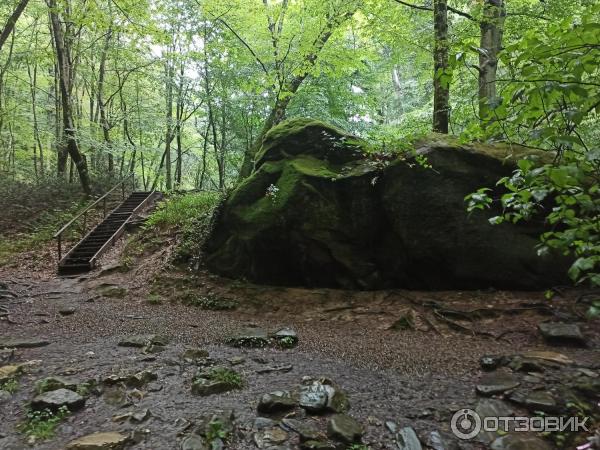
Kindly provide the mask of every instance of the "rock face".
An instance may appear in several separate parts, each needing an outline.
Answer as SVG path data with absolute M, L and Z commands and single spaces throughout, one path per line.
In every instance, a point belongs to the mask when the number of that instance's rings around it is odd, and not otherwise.
M 516 289 L 535 289 L 564 282 L 568 262 L 552 256 L 545 259 L 537 256 L 535 248 L 542 228 L 540 223 L 490 225 L 487 219 L 501 211 L 466 213 L 465 196 L 482 187 L 493 187 L 499 179 L 515 170 L 515 161 L 531 153 L 519 148 L 462 145 L 447 137 L 433 136 L 415 146 L 416 153 L 425 156 L 432 168 L 424 167 L 411 158 L 388 160 L 367 155 L 369 145 L 355 137 L 317 121 L 294 119 L 279 125 L 267 134 L 257 161 L 257 171 L 233 191 L 218 213 L 206 248 L 208 268 L 219 274 L 268 284 L 369 289 L 396 287 L 419 289 L 509 288 Z

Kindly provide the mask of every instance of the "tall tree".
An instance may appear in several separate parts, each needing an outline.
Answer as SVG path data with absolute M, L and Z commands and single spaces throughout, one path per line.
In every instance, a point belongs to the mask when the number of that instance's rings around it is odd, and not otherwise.
M 442 133 L 448 133 L 450 108 L 449 103 L 449 86 L 448 63 L 448 41 L 447 0 L 434 0 L 434 51 L 433 55 L 434 59 L 434 83 L 433 118 L 433 130 Z
M 497 101 L 496 86 L 496 78 L 498 63 L 498 52 L 501 50 L 504 22 L 506 14 L 504 0 L 485 0 L 483 7 L 483 14 L 480 24 L 481 35 L 480 39 L 479 58 L 479 92 L 479 118 L 484 126 L 490 120 L 491 108 Z
M 0 52 L 4 44 L 12 32 L 14 28 L 17 21 L 25 9 L 29 1 L 30 0 L 20 0 L 4 27 L 0 33 Z
M 70 40 L 65 40 L 64 34 L 58 12 L 56 0 L 46 0 L 48 5 L 55 52 L 58 69 L 62 111 L 65 144 L 68 153 L 76 167 L 78 172 L 81 185 L 83 190 L 87 195 L 91 195 L 91 189 L 87 163 L 79 148 L 73 116 L 73 110 L 71 94 L 71 89 L 72 77 L 70 56 Z

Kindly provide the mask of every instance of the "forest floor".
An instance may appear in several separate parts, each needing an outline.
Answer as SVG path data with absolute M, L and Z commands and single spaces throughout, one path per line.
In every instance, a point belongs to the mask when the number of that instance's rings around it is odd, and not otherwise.
M 577 377 L 598 381 L 600 369 L 600 322 L 581 320 L 585 309 L 575 303 L 585 292 L 566 289 L 550 301 L 540 292 L 475 291 L 471 292 L 420 292 L 396 290 L 371 292 L 270 287 L 228 280 L 200 271 L 194 274 L 159 264 L 169 258 L 168 246 L 124 265 L 122 255 L 125 245 L 122 241 L 104 259 L 100 269 L 78 277 L 56 277 L 49 247 L 18 256 L 13 267 L 0 268 L 0 346 L 18 347 L 0 352 L 0 381 L 3 366 L 19 367 L 20 375 L 11 395 L 0 396 L 0 449 L 61 449 L 76 438 L 99 431 L 121 433 L 133 448 L 158 450 L 183 448 L 189 450 L 205 448 L 193 435 L 194 429 L 219 449 L 221 436 L 227 449 L 300 448 L 298 433 L 276 422 L 283 417 L 297 419 L 316 432 L 314 448 L 326 448 L 326 424 L 332 415 L 307 415 L 300 407 L 276 414 L 257 414 L 260 395 L 279 390 L 297 391 L 299 386 L 327 376 L 346 394 L 351 406 L 348 413 L 362 425 L 364 447 L 345 445 L 337 448 L 396 449 L 402 427 L 411 427 L 429 448 L 486 448 L 490 444 L 457 440 L 450 431 L 451 417 L 460 408 L 508 410 L 513 414 L 526 413 L 530 403 L 518 399 L 547 389 L 558 404 Z M 67 416 L 57 427 L 55 435 L 46 440 L 27 437 L 22 428 L 37 380 L 60 376 L 78 385 L 87 382 L 85 407 Z M 215 364 L 238 372 L 244 386 L 219 394 L 200 396 L 191 394 L 192 380 L 199 370 Z M 230 338 L 239 334 L 273 332 L 285 327 L 297 333 L 298 345 L 288 349 L 271 346 L 252 348 L 231 346 Z M 540 322 L 558 321 L 578 324 L 586 340 L 578 345 L 548 344 L 537 329 Z M 235 414 L 235 431 L 207 435 L 197 429 L 202 417 L 230 409 Z M 517 432 L 521 447 L 498 441 L 495 448 L 574 448 L 575 443 L 557 435 L 543 441 Z M 485 374 L 479 359 L 486 355 L 507 355 L 487 365 L 511 365 Z M 494 401 L 476 394 L 476 385 L 498 386 Z M 146 348 L 118 345 L 132 337 L 147 339 Z M 149 378 L 130 384 L 131 375 L 145 371 Z M 520 386 L 501 386 L 511 376 Z M 186 350 L 201 350 L 192 357 L 181 357 Z M 578 444 L 594 431 L 577 435 Z

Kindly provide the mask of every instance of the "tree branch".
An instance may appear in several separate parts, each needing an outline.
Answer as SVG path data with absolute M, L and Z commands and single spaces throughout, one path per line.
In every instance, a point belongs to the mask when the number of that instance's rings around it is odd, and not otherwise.
M 425 11 L 433 12 L 433 8 L 424 6 L 417 5 L 406 2 L 402 0 L 393 0 L 402 5 L 415 9 Z M 472 21 L 477 21 L 474 17 L 467 13 L 463 11 L 457 9 L 447 5 L 447 10 L 453 13 L 466 18 Z

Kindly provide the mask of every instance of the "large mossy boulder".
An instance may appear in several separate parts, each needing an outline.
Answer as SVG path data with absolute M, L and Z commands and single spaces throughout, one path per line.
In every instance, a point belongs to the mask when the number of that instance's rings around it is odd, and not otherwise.
M 466 214 L 464 197 L 482 187 L 492 186 L 515 169 L 515 161 L 526 154 L 526 150 L 501 146 L 463 145 L 448 137 L 436 135 L 414 145 L 416 153 L 426 156 L 430 168 L 403 157 L 383 164 L 381 159 L 366 156 L 368 144 L 355 137 L 318 121 L 295 119 L 281 124 L 268 133 L 258 156 L 256 171 L 233 191 L 219 212 L 206 249 L 208 268 L 222 275 L 267 284 L 372 289 L 396 287 L 416 289 L 469 289 L 486 288 L 537 289 L 563 282 L 568 262 L 556 257 L 538 258 L 535 248 L 543 228 L 541 221 L 524 224 L 491 226 L 488 221 L 490 211 Z

